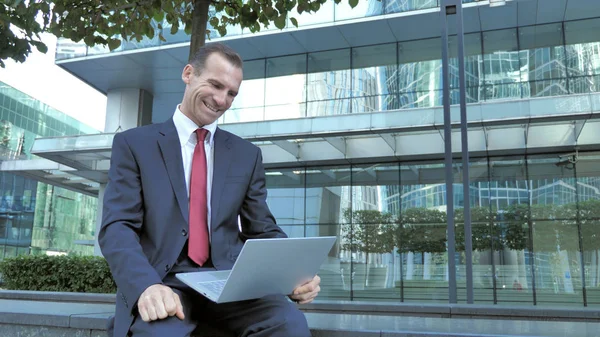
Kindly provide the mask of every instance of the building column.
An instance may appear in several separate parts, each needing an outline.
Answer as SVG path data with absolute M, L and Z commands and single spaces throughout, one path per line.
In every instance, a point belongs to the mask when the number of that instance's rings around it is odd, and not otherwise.
M 119 132 L 139 126 L 150 124 L 152 119 L 152 112 L 153 96 L 146 90 L 133 88 L 135 89 L 121 89 L 109 91 L 107 95 L 107 101 L 105 125 L 104 132 L 109 133 Z
M 114 133 L 141 126 L 150 124 L 152 120 L 152 114 L 153 96 L 148 91 L 141 89 L 134 88 L 130 89 L 117 89 L 109 91 L 107 95 L 107 103 L 104 133 Z M 97 236 L 100 230 L 102 218 L 103 200 L 106 184 L 100 184 L 98 196 L 97 210 L 96 229 L 94 243 L 94 255 L 101 256 L 101 252 L 98 243 Z
M 94 246 L 94 255 L 97 256 L 102 256 L 98 242 L 98 235 L 100 230 L 102 218 L 103 199 L 106 186 L 106 184 L 100 184 L 98 193 L 97 214 L 95 233 Z

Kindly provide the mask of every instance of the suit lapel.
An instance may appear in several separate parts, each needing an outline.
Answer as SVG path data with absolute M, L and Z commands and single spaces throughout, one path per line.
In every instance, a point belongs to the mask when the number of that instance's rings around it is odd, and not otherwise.
M 212 185 L 211 200 L 211 228 L 215 228 L 217 225 L 216 221 L 220 203 L 220 200 L 231 161 L 233 153 L 228 134 L 217 128 L 214 137 L 214 161 Z
M 188 222 L 189 212 L 189 206 L 187 192 L 184 175 L 182 155 L 181 152 L 181 144 L 174 124 L 172 119 L 169 120 L 162 124 L 158 141 L 164 163 L 166 167 L 168 175 L 180 209 L 186 222 Z

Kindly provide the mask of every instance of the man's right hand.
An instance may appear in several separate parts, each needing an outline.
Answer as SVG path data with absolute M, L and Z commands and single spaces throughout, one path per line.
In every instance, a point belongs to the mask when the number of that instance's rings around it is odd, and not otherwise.
M 138 311 L 143 321 L 148 322 L 169 317 L 170 316 L 176 316 L 180 319 L 184 320 L 183 308 L 179 296 L 170 287 L 160 284 L 154 284 L 146 289 L 141 295 L 138 301 Z

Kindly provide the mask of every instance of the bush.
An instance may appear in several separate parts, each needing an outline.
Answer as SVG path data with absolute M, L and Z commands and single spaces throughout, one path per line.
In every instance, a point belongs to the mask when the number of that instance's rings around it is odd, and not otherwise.
M 116 293 L 116 286 L 112 278 L 107 262 L 102 257 L 88 256 L 60 256 L 30 255 L 3 259 L 0 263 L 0 274 L 2 274 L 4 288 L 14 290 L 54 291 L 65 292 L 112 293 Z

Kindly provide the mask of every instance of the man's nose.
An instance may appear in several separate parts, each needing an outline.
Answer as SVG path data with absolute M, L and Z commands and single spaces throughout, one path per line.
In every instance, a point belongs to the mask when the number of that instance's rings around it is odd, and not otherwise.
M 224 106 L 226 102 L 226 98 L 227 94 L 222 92 L 216 93 L 214 97 L 215 103 L 219 105 L 219 107 L 223 107 Z

